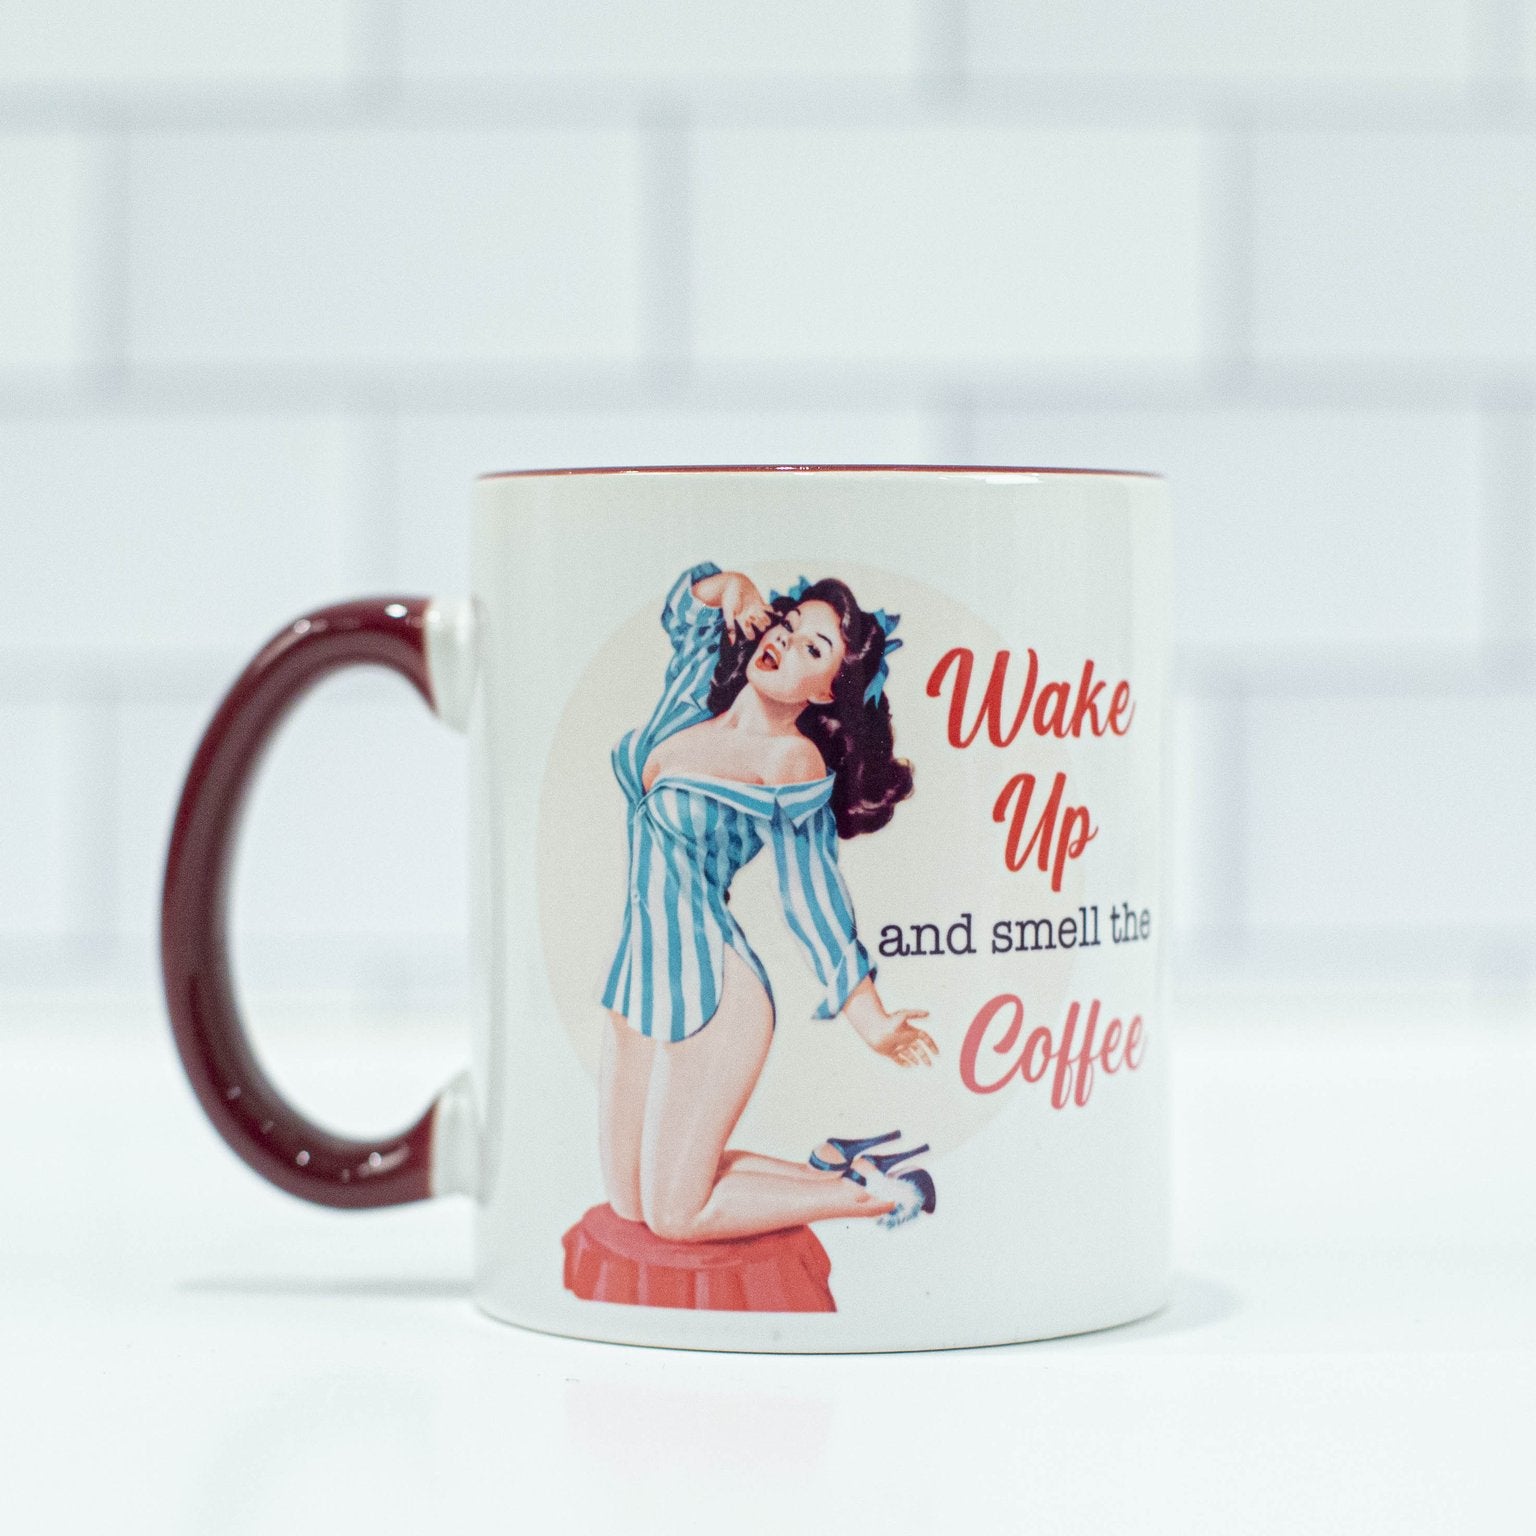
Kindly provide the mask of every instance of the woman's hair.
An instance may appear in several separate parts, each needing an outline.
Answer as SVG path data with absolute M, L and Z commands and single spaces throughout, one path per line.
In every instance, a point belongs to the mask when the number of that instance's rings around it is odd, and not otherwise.
M 879 829 L 890 821 L 897 803 L 912 793 L 914 775 L 909 761 L 895 757 L 890 705 L 884 693 L 871 705 L 863 697 L 885 654 L 885 632 L 873 615 L 861 609 L 848 586 L 834 578 L 826 578 L 808 586 L 798 599 L 782 596 L 767 604 L 777 621 L 805 602 L 819 599 L 837 612 L 846 656 L 833 681 L 831 705 L 808 704 L 796 720 L 797 728 L 816 745 L 830 773 L 836 775 L 831 800 L 839 836 L 845 839 Z M 715 716 L 727 709 L 745 684 L 747 667 L 761 637 L 744 635 L 738 626 L 735 638 L 722 629 L 720 654 L 707 703 Z

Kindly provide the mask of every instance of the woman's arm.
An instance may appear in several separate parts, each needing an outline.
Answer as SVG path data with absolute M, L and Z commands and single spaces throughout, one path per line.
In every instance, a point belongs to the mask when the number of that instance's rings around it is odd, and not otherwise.
M 737 627 L 747 636 L 755 636 L 772 625 L 773 617 L 755 584 L 743 573 L 721 571 L 693 582 L 692 594 L 707 606 L 720 608 L 726 628 L 733 636 Z
M 928 1016 L 925 1010 L 900 1009 L 891 1014 L 883 1007 L 871 975 L 866 975 L 848 997 L 842 1012 L 863 1040 L 875 1051 L 902 1065 L 930 1065 L 938 1049 L 932 1037 L 909 1021 Z
M 928 1016 L 921 1010 L 886 1011 L 880 1001 L 867 951 L 858 939 L 851 895 L 838 864 L 836 819 L 828 801 L 800 825 L 775 821 L 772 839 L 781 900 L 788 925 L 806 953 L 826 993 L 814 1016 L 821 1018 L 845 1017 L 870 1047 L 901 1065 L 929 1064 L 938 1047 L 931 1037 L 908 1021 Z
M 694 596 L 700 601 L 712 607 L 721 607 L 723 600 L 723 595 L 727 584 L 745 579 L 738 573 L 718 571 L 694 582 L 691 589 Z

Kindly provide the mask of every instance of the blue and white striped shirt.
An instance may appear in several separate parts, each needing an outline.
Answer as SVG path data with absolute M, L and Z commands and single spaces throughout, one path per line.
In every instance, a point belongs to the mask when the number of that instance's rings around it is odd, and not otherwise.
M 628 731 L 611 754 L 614 770 L 629 803 L 629 892 L 622 934 L 601 1000 L 643 1034 L 670 1041 L 683 1040 L 705 1026 L 718 1007 L 723 977 L 724 946 L 729 943 L 755 971 L 772 1001 L 769 977 L 725 902 L 732 877 L 768 843 L 772 845 L 780 897 L 789 928 L 807 955 L 825 992 L 814 1017 L 834 1018 L 862 977 L 875 972 L 855 929 L 851 898 L 838 866 L 836 821 L 830 802 L 835 775 L 792 784 L 756 785 L 703 774 L 663 773 L 646 792 L 641 771 L 657 743 L 711 715 L 706 702 L 718 659 L 723 623 L 721 609 L 698 602 L 691 590 L 695 582 L 721 569 L 706 561 L 681 574 L 668 595 L 661 618 L 674 646 L 661 698 L 645 727 Z

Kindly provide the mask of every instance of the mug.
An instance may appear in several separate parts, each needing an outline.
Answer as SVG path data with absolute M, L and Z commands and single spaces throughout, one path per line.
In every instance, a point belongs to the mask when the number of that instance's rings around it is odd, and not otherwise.
M 239 1157 L 285 1191 L 325 1205 L 366 1208 L 461 1193 L 475 1203 L 477 1304 L 492 1317 L 555 1334 L 625 1343 L 755 1351 L 878 1351 L 1008 1343 L 1098 1329 L 1151 1314 L 1168 1296 L 1169 1198 L 1163 841 L 1171 523 L 1164 481 L 1143 472 L 915 466 L 760 466 L 523 471 L 481 477 L 474 488 L 470 592 L 450 600 L 388 595 L 321 608 L 289 623 L 259 652 L 216 711 L 190 767 L 172 830 L 164 887 L 161 954 L 173 1036 L 202 1107 Z M 284 1102 L 248 1047 L 231 981 L 225 899 L 241 806 L 257 763 L 285 714 L 321 676 L 361 663 L 394 668 L 469 742 L 473 977 L 469 1065 L 409 1128 L 371 1142 L 331 1134 Z

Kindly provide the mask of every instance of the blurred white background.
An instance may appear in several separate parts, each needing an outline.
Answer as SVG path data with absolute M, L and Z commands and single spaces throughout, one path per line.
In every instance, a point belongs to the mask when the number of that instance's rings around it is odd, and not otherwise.
M 785 1530 L 812 1508 L 835 1530 L 1444 1531 L 1536 1530 L 1524 1457 L 1536 1403 L 1536 1120 L 1536 602 L 1536 0 L 263 0 L 0 0 L 0 1045 L 0 1118 L 16 1146 L 0 1256 L 6 1511 L 15 1530 L 257 1533 L 448 1527 Z M 470 1212 L 457 1200 L 340 1222 L 263 1184 L 218 1145 L 180 1076 L 159 996 L 156 926 L 165 847 L 182 774 L 223 690 L 267 636 L 304 609 L 357 594 L 464 590 L 469 481 L 482 470 L 568 464 L 847 460 L 1082 464 L 1166 471 L 1179 526 L 1170 972 L 1186 1037 L 1173 1078 L 1175 1285 L 1168 1310 L 1140 1325 L 1022 1350 L 788 1360 L 584 1346 L 490 1323 L 472 1312 Z M 466 1058 L 466 750 L 396 677 L 355 673 L 319 689 L 279 739 L 251 805 L 235 894 L 238 974 L 263 1062 L 308 1112 L 355 1135 L 406 1122 Z
M 484 469 L 582 463 L 917 461 L 1104 465 L 1168 472 L 1179 512 L 1174 985 L 1184 999 L 1332 995 L 1391 1010 L 1398 998 L 1525 1010 L 1536 987 L 1536 621 L 1536 5 L 1527 0 L 1181 1 L 841 0 L 498 3 L 494 0 L 0 0 L 0 1010 L 44 998 L 153 998 L 158 887 L 176 791 L 201 729 L 236 670 L 275 627 L 306 607 L 366 592 L 458 593 L 466 580 L 468 482 Z M 240 967 L 248 993 L 331 997 L 340 1010 L 456 1010 L 467 984 L 464 752 L 396 678 L 359 676 L 322 688 L 279 742 L 254 802 L 236 895 Z

